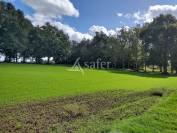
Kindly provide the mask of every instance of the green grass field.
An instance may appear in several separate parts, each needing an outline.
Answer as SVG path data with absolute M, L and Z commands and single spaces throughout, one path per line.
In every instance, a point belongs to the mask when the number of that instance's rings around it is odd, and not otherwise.
M 81 98 L 86 103 L 83 107 L 77 99 L 74 105 L 69 99 L 67 103 L 67 107 L 62 107 L 67 110 L 75 110 L 75 112 L 82 110 L 88 110 L 84 108 L 86 105 L 90 107 L 95 102 L 94 106 L 98 106 L 96 101 L 102 101 L 102 105 L 106 105 L 105 98 L 110 97 L 108 100 L 113 102 L 117 99 L 122 100 L 122 105 L 117 105 L 101 108 L 99 112 L 93 110 L 84 117 L 83 118 L 77 117 L 79 118 L 72 123 L 65 122 L 65 126 L 69 125 L 69 128 L 73 127 L 78 128 L 77 132 L 83 133 L 88 132 L 102 132 L 139 133 L 177 133 L 177 76 L 169 77 L 158 74 L 149 74 L 132 72 L 111 70 L 94 70 L 84 69 L 84 76 L 79 72 L 72 72 L 67 70 L 71 67 L 64 66 L 50 65 L 15 64 L 0 64 L 0 107 L 3 107 L 4 105 L 13 106 L 20 103 L 32 102 L 44 102 L 61 97 L 69 97 L 73 96 L 76 97 L 82 95 L 89 95 L 107 91 L 109 92 L 113 90 L 115 91 L 124 90 L 124 93 L 111 93 L 100 96 L 95 95 L 94 97 L 90 98 L 90 96 L 86 99 Z M 150 91 L 147 95 L 139 92 L 149 91 L 152 89 L 161 89 L 163 88 L 171 93 L 161 98 L 155 97 L 149 97 Z M 21 125 L 18 120 L 17 124 L 18 130 L 21 126 Z M 54 128 L 53 130 L 59 130 L 58 128 Z M 128 100 L 129 96 L 133 98 Z M 62 131 L 66 133 L 70 131 Z M 92 113 L 94 115 L 87 115 Z M 98 99 L 94 98 L 98 96 Z M 123 97 L 124 95 L 127 99 Z M 137 92 L 137 94 L 133 93 Z
M 111 71 L 95 70 L 91 70 L 85 69 L 85 74 L 83 75 L 79 72 L 72 72 L 68 71 L 69 67 L 59 66 L 35 65 L 8 64 L 0 64 L 0 98 L 1 96 L 0 104 L 8 104 L 34 100 L 39 100 L 48 98 L 52 98 L 60 96 L 77 95 L 80 93 L 89 93 L 103 90 L 120 89 L 142 90 L 154 88 L 170 88 L 175 89 L 177 86 L 177 77 L 164 77 L 160 75 L 152 75 L 140 73 L 131 72 Z

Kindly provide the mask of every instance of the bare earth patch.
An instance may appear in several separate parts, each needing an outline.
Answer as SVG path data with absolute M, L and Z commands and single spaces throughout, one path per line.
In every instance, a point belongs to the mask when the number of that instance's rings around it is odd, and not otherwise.
M 162 89 L 160 90 L 152 90 L 141 92 L 119 90 L 100 92 L 99 93 L 83 95 L 71 97 L 57 99 L 45 102 L 36 103 L 32 103 L 22 104 L 4 107 L 0 107 L 0 132 L 6 133 L 11 132 L 15 133 L 18 132 L 24 132 L 26 133 L 37 132 L 41 133 L 46 132 L 54 132 L 58 131 L 65 132 L 77 132 L 78 129 L 88 124 L 87 121 L 89 121 L 91 117 L 95 117 L 100 120 L 105 121 L 112 121 L 116 119 L 120 119 L 120 120 L 128 118 L 134 116 L 138 116 L 144 113 L 162 97 L 168 94 L 167 90 Z

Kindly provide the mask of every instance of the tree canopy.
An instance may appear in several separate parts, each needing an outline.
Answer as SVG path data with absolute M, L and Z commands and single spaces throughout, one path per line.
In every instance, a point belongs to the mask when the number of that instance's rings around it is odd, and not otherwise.
M 100 58 L 102 60 L 111 62 L 111 68 L 127 69 L 131 69 L 137 71 L 144 68 L 145 72 L 148 66 L 152 66 L 153 68 L 158 67 L 162 73 L 167 74 L 169 65 L 171 67 L 171 71 L 177 73 L 177 21 L 175 17 L 169 14 L 165 15 L 161 15 L 153 20 L 151 23 L 144 24 L 143 26 L 137 26 L 128 30 L 123 28 L 118 32 L 116 36 L 108 36 L 102 32 L 97 32 L 93 38 L 94 39 L 88 40 L 84 39 L 80 42 L 71 41 L 68 35 L 64 33 L 64 31 L 60 30 L 56 27 L 47 22 L 43 27 L 37 26 L 33 26 L 29 20 L 25 18 L 23 13 L 21 10 L 17 10 L 11 3 L 0 1 L 0 52 L 4 54 L 6 62 L 18 62 L 18 59 L 21 59 L 21 62 L 25 63 L 27 59 L 31 58 L 33 60 L 37 63 L 43 63 L 43 58 L 47 58 L 46 63 L 51 63 L 51 61 L 58 64 L 73 64 L 77 58 L 81 58 L 80 59 L 82 66 L 86 61 L 88 62 L 95 61 Z

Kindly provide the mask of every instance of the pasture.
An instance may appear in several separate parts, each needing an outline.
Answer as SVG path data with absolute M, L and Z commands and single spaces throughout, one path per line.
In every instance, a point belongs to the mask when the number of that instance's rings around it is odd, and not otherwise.
M 162 76 L 159 74 L 146 74 L 142 73 L 130 72 L 111 70 L 96 70 L 84 69 L 84 76 L 79 72 L 74 72 L 68 71 L 71 67 L 52 65 L 35 65 L 27 64 L 29 65 L 23 64 L 0 64 L 0 98 L 1 96 L 0 105 L 4 104 L 19 103 L 27 101 L 36 100 L 44 100 L 49 98 L 53 98 L 61 96 L 65 96 L 83 94 L 89 93 L 106 90 L 122 89 L 135 90 L 143 90 L 155 88 L 164 88 L 175 89 L 177 86 L 177 77 L 170 77 Z
M 69 71 L 70 67 L 68 66 L 46 65 L 22 64 L 0 64 L 0 117 L 2 122 L 0 124 L 0 131 L 5 132 L 6 130 L 16 132 L 22 132 L 26 130 L 33 132 L 35 131 L 64 132 L 104 132 L 137 133 L 150 133 L 154 132 L 158 133 L 177 133 L 177 109 L 177 77 L 173 76 L 163 76 L 157 73 L 152 74 L 113 70 L 96 70 L 84 69 L 84 76 L 82 73 Z

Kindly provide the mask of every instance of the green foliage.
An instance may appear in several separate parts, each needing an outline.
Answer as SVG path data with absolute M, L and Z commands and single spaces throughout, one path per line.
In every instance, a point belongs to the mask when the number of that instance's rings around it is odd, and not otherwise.
M 75 46 L 73 46 L 71 59 L 68 60 L 75 60 L 79 57 L 81 57 L 81 62 L 82 64 L 87 61 L 95 61 L 100 58 L 101 59 L 108 62 L 111 62 L 113 68 L 131 68 L 138 71 L 142 61 L 142 43 L 138 36 L 138 33 L 136 29 L 129 30 L 127 31 L 126 29 L 122 29 L 120 34 L 116 37 L 107 36 L 103 33 L 98 33 L 97 32 L 92 41 L 86 40 L 84 40 L 79 43 Z
M 42 32 L 40 28 L 41 27 L 37 27 L 33 28 L 30 32 L 28 36 L 29 44 L 29 52 L 31 56 L 35 58 L 36 63 L 41 63 L 41 59 L 43 56 L 44 51 L 43 50 L 43 46 L 44 44 L 42 42 L 42 37 L 41 33 L 42 35 L 41 31 Z
M 36 63 L 41 63 L 43 57 L 48 57 L 48 64 L 49 62 L 51 57 L 53 57 L 56 63 L 58 63 L 65 62 L 67 58 L 70 54 L 70 46 L 69 37 L 63 33 L 63 31 L 58 30 L 56 27 L 52 26 L 48 23 L 44 26 L 40 27 L 39 26 L 35 27 L 33 27 L 30 21 L 25 18 L 22 11 L 18 10 L 16 10 L 14 6 L 10 3 L 8 3 L 1 1 L 0 4 L 0 52 L 4 54 L 7 62 L 11 62 L 15 59 L 17 63 L 18 58 L 22 58 L 23 56 L 23 62 L 25 63 L 27 58 L 31 57 L 35 58 Z
M 131 69 L 137 71 L 145 68 L 145 72 L 147 66 L 153 66 L 153 72 L 155 67 L 159 67 L 161 72 L 168 75 L 168 68 L 170 65 L 172 73 L 177 72 L 177 56 L 176 52 L 177 48 L 177 21 L 175 17 L 171 15 L 161 15 L 153 20 L 154 21 L 143 26 L 137 26 L 133 28 L 129 29 L 122 28 L 122 30 L 114 36 L 108 36 L 103 33 L 104 32 L 96 33 L 92 40 L 88 40 L 84 39 L 80 42 L 75 42 L 71 43 L 68 36 L 62 31 L 48 23 L 41 27 L 37 26 L 37 27 L 32 26 L 31 22 L 25 18 L 22 11 L 16 9 L 12 4 L 0 1 L 0 6 L 0 52 L 4 54 L 7 62 L 11 62 L 15 60 L 17 62 L 19 58 L 23 59 L 24 64 L 27 58 L 32 60 L 39 64 L 43 62 L 43 58 L 48 57 L 47 64 L 51 63 L 51 61 L 57 64 L 73 64 L 77 58 L 80 58 L 80 62 L 82 66 L 86 62 L 92 62 L 100 59 L 105 62 L 111 62 L 111 68 Z
M 31 22 L 24 18 L 23 12 L 19 10 L 16 10 L 14 6 L 12 4 L 1 1 L 0 4 L 0 48 L 2 53 L 6 55 L 6 60 L 7 62 L 11 62 L 12 60 L 12 58 L 16 58 L 16 61 L 18 57 L 18 53 L 20 53 L 26 48 L 27 42 L 27 37 L 28 33 L 31 28 L 32 27 Z
M 173 54 L 175 49 L 175 45 L 177 45 L 173 42 L 176 40 L 176 37 L 172 31 L 172 29 L 171 25 L 173 25 L 177 23 L 177 22 L 176 18 L 171 15 L 160 15 L 160 16 L 154 19 L 154 21 L 147 25 L 145 25 L 144 29 L 142 29 L 141 35 L 146 45 L 146 52 L 147 52 L 149 56 L 148 62 L 152 65 L 156 65 L 162 68 L 163 68 L 163 73 L 166 74 L 167 74 L 167 68 L 169 64 L 168 63 L 169 61 L 174 62 L 174 60 L 170 60 L 170 57 L 175 54 Z M 176 31 L 176 29 L 177 28 L 173 27 L 173 31 Z M 174 55 L 173 57 L 175 57 Z

